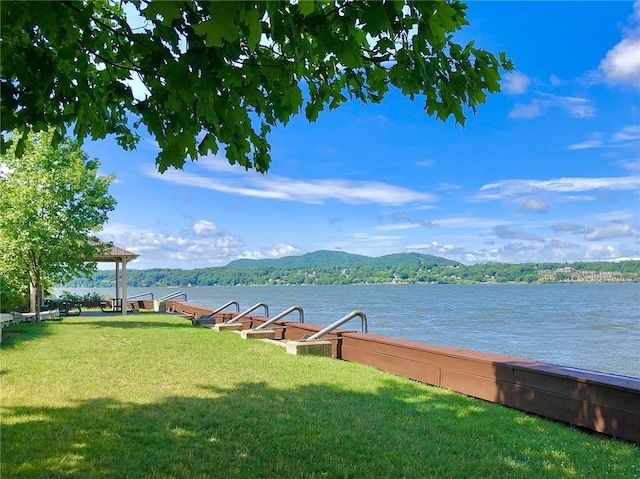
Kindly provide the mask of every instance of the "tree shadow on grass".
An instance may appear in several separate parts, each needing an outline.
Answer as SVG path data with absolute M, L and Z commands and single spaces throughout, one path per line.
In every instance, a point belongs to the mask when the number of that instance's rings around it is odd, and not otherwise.
M 51 334 L 51 328 L 52 324 L 61 322 L 58 320 L 54 320 L 37 323 L 20 323 L 3 328 L 1 332 L 2 336 L 1 349 L 7 349 L 14 348 L 25 342 L 45 337 Z
M 150 312 L 137 312 L 126 315 L 116 314 L 111 315 L 107 313 L 101 314 L 90 314 L 85 316 L 75 317 L 71 320 L 63 322 L 65 326 L 71 326 L 76 325 L 112 328 L 130 329 L 137 328 L 180 328 L 193 327 L 191 322 L 180 318 L 171 318 L 173 321 L 162 320 L 158 321 L 157 318 L 158 313 Z
M 172 329 L 179 328 L 189 328 L 193 327 L 190 321 L 177 321 L 173 322 L 148 320 L 142 316 L 135 320 L 122 320 L 122 315 L 114 316 L 106 316 L 110 319 L 103 319 L 105 316 L 95 315 L 63 317 L 52 320 L 43 321 L 39 323 L 21 323 L 9 326 L 2 329 L 2 340 L 0 348 L 5 349 L 15 348 L 24 342 L 43 338 L 52 334 L 52 326 L 57 325 L 66 327 L 69 326 L 84 326 L 88 325 L 96 327 L 128 329 L 139 328 L 168 328 Z M 156 313 L 147 313 L 151 315 Z M 146 313 L 139 313 L 143 315 Z
M 309 385 L 291 389 L 277 389 L 262 383 L 246 383 L 227 390 L 203 384 L 201 397 L 170 397 L 153 404 L 126 403 L 107 398 L 82 401 L 71 407 L 6 407 L 2 417 L 3 477 L 20 478 L 138 478 L 401 478 L 465 478 L 602 477 L 603 470 L 613 477 L 633 477 L 633 446 L 616 449 L 606 447 L 606 441 L 585 440 L 577 453 L 565 452 L 564 446 L 571 437 L 563 426 L 538 420 L 526 421 L 521 414 L 500 407 L 499 414 L 487 404 L 462 396 L 391 381 L 376 393 L 351 391 L 325 385 Z
M 135 321 L 114 319 L 110 321 L 93 321 L 89 324 L 96 327 L 119 328 L 125 329 L 136 328 L 168 328 L 172 329 L 179 328 L 192 327 L 191 322 L 179 323 L 174 323 L 151 321 Z

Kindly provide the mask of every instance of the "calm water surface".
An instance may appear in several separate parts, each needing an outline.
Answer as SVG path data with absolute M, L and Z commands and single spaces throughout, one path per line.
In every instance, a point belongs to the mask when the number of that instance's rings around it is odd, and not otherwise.
M 232 300 L 239 301 L 241 312 L 259 302 L 267 302 L 271 318 L 294 304 L 304 308 L 305 322 L 326 326 L 358 308 L 366 313 L 370 333 L 434 344 L 494 353 L 574 367 L 619 374 L 640 377 L 640 283 L 620 284 L 480 285 L 389 285 L 216 287 L 175 289 L 163 288 L 127 288 L 127 296 L 150 291 L 157 298 L 175 291 L 186 292 L 188 302 L 216 308 Z M 115 289 L 66 289 L 82 294 L 94 291 L 114 297 Z M 360 330 L 360 318 L 354 318 L 346 327 Z M 264 310 L 260 307 L 255 313 L 262 315 Z M 65 288 L 57 288 L 54 293 L 59 294 Z M 294 313 L 289 318 L 296 321 L 298 316 Z

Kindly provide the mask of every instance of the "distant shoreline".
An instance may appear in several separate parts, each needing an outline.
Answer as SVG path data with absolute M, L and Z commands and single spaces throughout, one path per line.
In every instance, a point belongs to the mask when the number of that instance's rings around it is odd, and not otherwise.
M 151 287 L 185 287 L 206 286 L 322 284 L 340 285 L 345 284 L 470 284 L 593 283 L 640 282 L 640 260 L 631 260 L 616 262 L 534 263 L 513 264 L 493 263 L 466 265 L 444 258 L 416 253 L 400 253 L 375 258 L 335 251 L 317 251 L 306 255 L 260 260 L 236 260 L 225 266 L 186 270 L 178 269 L 127 269 L 127 282 L 128 286 Z M 66 284 L 67 287 L 112 287 L 115 283 L 115 270 L 99 270 L 90 278 L 79 278 Z
M 200 288 L 230 287 L 295 286 L 360 286 L 383 285 L 395 285 L 399 286 L 414 285 L 430 286 L 449 285 L 483 285 L 487 286 L 498 285 L 548 285 L 571 284 L 613 284 L 640 283 L 640 279 L 637 278 L 633 279 L 629 279 L 602 281 L 536 281 L 532 282 L 520 281 L 509 281 L 505 282 L 489 281 L 467 282 L 454 281 L 452 282 L 376 282 L 340 283 L 288 283 L 284 282 L 272 283 L 242 283 L 232 284 L 194 285 L 174 284 L 170 285 L 164 284 L 144 284 L 146 285 L 133 284 L 127 281 L 128 287 L 145 288 L 187 289 Z M 102 282 L 98 285 L 77 285 L 74 281 L 73 283 L 64 285 L 56 285 L 55 288 L 85 289 L 98 288 L 113 288 L 116 284 L 106 284 Z

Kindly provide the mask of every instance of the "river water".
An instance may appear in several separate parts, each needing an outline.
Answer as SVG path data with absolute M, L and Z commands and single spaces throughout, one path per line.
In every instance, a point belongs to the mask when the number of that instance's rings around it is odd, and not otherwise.
M 522 284 L 462 285 L 371 285 L 275 286 L 176 288 L 127 288 L 127 297 L 151 291 L 156 299 L 172 292 L 180 291 L 186 294 L 188 302 L 216 308 L 232 300 L 239 301 L 241 312 L 259 302 L 267 302 L 270 318 L 295 304 L 304 308 L 305 323 L 328 325 L 354 310 L 362 310 L 367 316 L 368 331 L 372 333 L 433 344 L 488 352 L 567 366 L 636 377 L 640 377 L 640 283 L 619 283 L 614 284 L 568 284 L 526 285 Z M 115 289 L 57 288 L 53 292 L 59 295 L 64 289 L 79 294 L 95 292 L 111 297 L 115 295 Z M 343 327 L 360 330 L 360 319 L 356 317 Z M 254 313 L 262 316 L 265 310 L 260 306 Z M 294 313 L 285 319 L 297 320 L 298 314 Z

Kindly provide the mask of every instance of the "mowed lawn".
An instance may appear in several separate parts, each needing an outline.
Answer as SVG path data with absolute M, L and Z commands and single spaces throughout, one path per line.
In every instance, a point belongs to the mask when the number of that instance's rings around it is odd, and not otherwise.
M 362 366 L 329 358 L 291 356 L 281 347 L 258 341 L 244 340 L 234 333 L 192 327 L 190 321 L 167 315 L 141 312 L 125 316 L 89 314 L 41 324 L 23 324 L 4 329 L 0 357 L 1 399 L 1 478 L 489 478 L 640 478 L 640 448 L 630 443 L 595 437 L 579 430 L 442 389 L 431 387 Z

